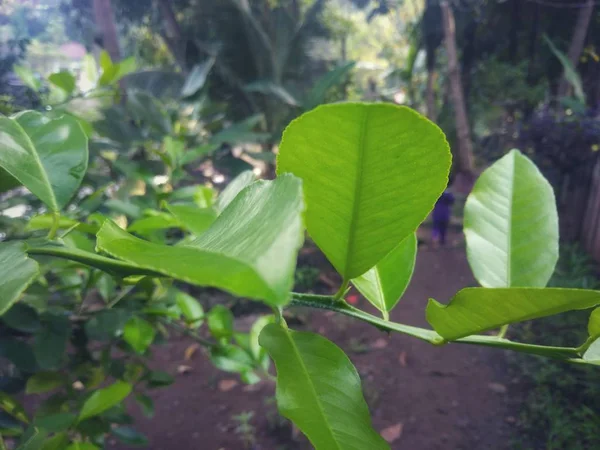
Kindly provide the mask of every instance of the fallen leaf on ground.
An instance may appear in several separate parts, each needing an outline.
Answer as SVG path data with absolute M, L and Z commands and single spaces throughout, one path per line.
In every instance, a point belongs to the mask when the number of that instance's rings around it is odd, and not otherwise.
M 401 367 L 406 367 L 407 365 L 407 355 L 406 351 L 402 351 L 399 356 L 399 360 Z
M 177 373 L 182 375 L 185 374 L 189 373 L 193 370 L 192 369 L 190 366 L 184 365 L 179 365 L 177 368 Z
M 403 430 L 403 423 L 397 423 L 397 424 L 386 428 L 381 431 L 381 435 L 388 443 L 392 443 L 396 441 L 401 437 Z
M 184 359 L 187 361 L 191 360 L 193 356 L 200 347 L 199 344 L 195 343 L 187 347 L 184 353 Z
M 378 338 L 371 346 L 371 348 L 376 349 L 382 349 L 387 347 L 388 343 L 388 341 L 387 340 L 383 338 Z
M 488 383 L 488 388 L 494 392 L 499 394 L 503 394 L 507 393 L 507 387 L 504 385 L 499 383 L 491 382 L 493 383 Z
M 218 382 L 218 389 L 222 392 L 227 392 L 231 390 L 236 387 L 239 383 L 235 380 L 231 379 L 225 379 Z

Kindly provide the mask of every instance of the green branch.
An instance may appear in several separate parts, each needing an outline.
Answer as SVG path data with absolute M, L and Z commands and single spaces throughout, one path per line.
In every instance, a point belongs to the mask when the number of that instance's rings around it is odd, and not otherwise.
M 433 330 L 396 323 L 387 321 L 351 306 L 330 296 L 315 295 L 292 293 L 292 300 L 289 306 L 302 306 L 328 310 L 340 313 L 360 320 L 375 326 L 383 331 L 405 334 L 425 341 L 435 345 L 443 345 L 449 343 L 437 333 Z M 474 335 L 450 342 L 450 343 L 476 345 L 510 350 L 518 352 L 532 354 L 572 362 L 580 362 L 581 354 L 577 348 L 567 347 L 558 347 L 519 343 L 495 336 Z

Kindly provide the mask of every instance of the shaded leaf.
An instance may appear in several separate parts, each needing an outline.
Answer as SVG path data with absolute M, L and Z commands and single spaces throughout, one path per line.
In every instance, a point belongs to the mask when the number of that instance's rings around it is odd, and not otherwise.
M 42 316 L 42 321 L 43 327 L 35 335 L 33 348 L 37 363 L 42 369 L 53 370 L 58 369 L 62 366 L 67 344 L 71 333 L 71 324 L 67 316 L 47 313 Z
M 148 322 L 136 316 L 129 319 L 124 328 L 123 338 L 137 353 L 142 354 L 146 351 L 154 339 L 156 332 L 153 326 Z
M 342 350 L 328 340 L 317 334 L 287 330 L 276 324 L 269 324 L 263 330 L 260 337 L 260 344 L 269 352 L 275 363 L 277 370 L 277 389 L 276 393 L 278 408 L 281 414 L 292 421 L 309 439 L 316 450 L 338 450 L 390 449 L 386 443 L 372 427 L 369 411 L 361 390 L 361 382 L 357 371 Z
M 0 392 L 0 409 L 4 411 L 13 417 L 22 422 L 27 423 L 29 422 L 27 415 L 22 405 L 15 399 L 9 395 L 3 392 Z
M 219 195 L 215 203 L 215 208 L 219 214 L 226 208 L 241 191 L 256 180 L 255 174 L 251 171 L 244 171 L 234 178 Z
M 549 288 L 467 288 L 458 292 L 447 306 L 432 299 L 428 303 L 426 311 L 427 319 L 434 329 L 438 333 L 447 340 L 454 340 L 467 336 L 496 328 L 506 324 L 534 319 L 557 314 L 568 311 L 590 308 L 600 304 L 600 291 L 573 289 Z
M 136 446 L 140 446 L 144 447 L 148 445 L 148 440 L 145 435 L 130 427 L 116 427 L 111 430 L 111 433 L 120 441 L 128 445 Z
M 181 90 L 181 97 L 190 97 L 196 94 L 205 84 L 207 77 L 215 62 L 215 58 L 209 58 L 209 59 L 201 63 L 195 65 L 185 81 L 185 82 Z
M 68 94 L 71 94 L 75 90 L 76 84 L 76 80 L 74 76 L 70 72 L 66 71 L 62 71 L 51 74 L 48 78 L 51 83 L 60 88 Z
M 152 418 L 154 415 L 154 404 L 153 400 L 149 396 L 142 394 L 138 394 L 134 397 L 136 401 L 140 407 L 145 417 Z
M 3 276 L 0 280 L 0 316 L 10 309 L 14 303 L 18 300 L 23 292 L 34 280 L 39 274 L 39 268 L 37 262 L 27 256 L 24 243 L 17 241 L 0 242 L 0 272 Z
M 326 73 L 316 81 L 306 96 L 302 106 L 306 110 L 310 110 L 325 102 L 326 96 L 330 89 L 341 84 L 356 65 L 356 63 L 352 61 L 342 64 Z
M 414 232 L 431 210 L 446 185 L 450 162 L 448 145 L 441 130 L 426 119 L 410 109 L 389 104 L 346 103 L 321 106 L 293 121 L 284 132 L 278 159 L 278 174 L 290 172 L 302 179 L 307 207 L 305 216 L 307 228 L 311 236 L 346 281 L 360 276 L 376 264 L 405 238 Z
M 108 341 L 122 334 L 126 323 L 129 319 L 131 314 L 130 312 L 120 308 L 114 308 L 102 310 L 92 316 L 84 325 L 85 332 L 89 339 L 93 340 Z
M 9 118 L 0 116 L 0 165 L 54 211 L 58 211 L 66 205 L 78 188 L 87 169 L 88 157 L 88 148 L 87 137 L 76 119 L 67 115 L 52 120 L 38 112 L 27 111 Z
M 29 378 L 26 385 L 26 394 L 38 394 L 50 391 L 64 385 L 67 381 L 67 377 L 59 372 L 38 372 Z
M 383 313 L 385 318 L 388 319 L 388 313 L 395 307 L 407 288 L 413 273 L 416 260 L 417 250 L 417 239 L 415 233 L 406 238 L 393 250 L 380 261 L 377 265 L 361 276 L 352 280 L 352 282 L 361 293 L 378 309 Z
M 552 274 L 558 258 L 559 239 L 558 226 L 558 217 L 553 189 L 534 164 L 517 150 L 513 150 L 495 163 L 480 176 L 466 202 L 464 220 L 464 231 L 467 242 L 467 254 L 470 265 L 475 277 L 482 286 L 494 288 L 509 287 L 545 287 Z
M 131 391 L 132 387 L 130 384 L 120 381 L 118 381 L 113 384 L 105 388 L 95 391 L 85 402 L 79 415 L 79 421 L 82 421 L 100 414 L 123 401 L 128 396 Z
M 553 53 L 559 60 L 563 67 L 565 79 L 573 86 L 576 98 L 578 99 L 580 103 L 585 104 L 586 100 L 581 77 L 566 54 L 559 50 L 548 36 L 544 34 L 543 38 Z
M 215 305 L 209 312 L 207 316 L 207 322 L 209 330 L 214 337 L 218 339 L 231 337 L 233 333 L 234 319 L 232 312 L 227 308 L 222 305 Z
M 283 102 L 291 106 L 297 107 L 299 104 L 297 100 L 293 96 L 293 95 L 282 86 L 276 83 L 269 81 L 258 81 L 247 84 L 243 87 L 246 92 L 256 92 L 267 95 L 271 95 Z
M 27 333 L 33 333 L 40 329 L 40 320 L 37 311 L 29 305 L 22 303 L 17 303 L 10 308 L 2 317 L 2 321 L 9 327 L 16 330 Z

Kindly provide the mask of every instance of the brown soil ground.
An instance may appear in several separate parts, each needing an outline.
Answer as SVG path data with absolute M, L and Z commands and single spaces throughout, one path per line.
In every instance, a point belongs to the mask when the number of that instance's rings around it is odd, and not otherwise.
M 391 447 L 395 450 L 500 450 L 509 448 L 510 437 L 517 432 L 514 423 L 515 409 L 520 395 L 518 385 L 510 382 L 504 368 L 504 355 L 502 351 L 455 344 L 438 348 L 404 335 L 388 335 L 368 325 L 327 312 L 297 310 L 304 323 L 295 328 L 318 330 L 347 351 L 362 377 L 365 396 L 370 406 L 375 428 L 380 431 L 396 426 Z M 136 412 L 136 427 L 149 437 L 151 450 L 234 450 L 247 448 L 265 450 L 302 450 L 312 448 L 301 436 L 293 439 L 291 428 L 286 424 L 282 426 L 273 406 L 274 385 L 266 381 L 253 386 L 244 386 L 234 375 L 220 372 L 198 351 L 191 360 L 184 360 L 185 350 L 193 343 L 185 337 L 171 341 L 155 352 L 155 365 L 176 375 L 176 383 L 169 388 L 153 391 L 157 415 L 150 421 Z M 401 302 L 392 314 L 392 320 L 425 327 L 424 309 L 429 296 L 445 302 L 462 287 L 474 284 L 460 239 L 454 234 L 452 247 L 438 250 L 421 248 L 412 282 Z M 232 416 L 252 410 L 255 443 L 245 447 Z M 185 374 L 177 374 L 180 365 L 187 365 L 191 369 Z M 129 448 L 113 442 L 111 448 L 123 450 Z M 333 273 L 324 272 L 335 279 Z

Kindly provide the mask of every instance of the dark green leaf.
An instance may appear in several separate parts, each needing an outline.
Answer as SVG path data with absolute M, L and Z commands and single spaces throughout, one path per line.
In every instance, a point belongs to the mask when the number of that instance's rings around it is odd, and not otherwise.
M 437 126 L 409 108 L 388 104 L 347 103 L 321 106 L 293 121 L 284 132 L 281 144 L 277 170 L 279 174 L 289 172 L 302 179 L 307 208 L 305 216 L 308 232 L 345 280 L 356 278 L 374 266 L 404 239 L 414 232 L 430 211 L 446 186 L 451 159 L 448 145 L 442 132 Z
M 147 378 L 148 386 L 151 388 L 156 388 L 168 386 L 174 383 L 174 378 L 169 374 L 165 372 L 161 371 L 154 371 L 149 374 Z
M 2 321 L 11 328 L 26 333 L 33 333 L 40 329 L 40 320 L 37 311 L 29 305 L 22 303 L 16 303 L 2 317 Z
M 117 382 L 105 388 L 95 391 L 85 402 L 79 415 L 79 421 L 81 421 L 98 415 L 112 407 L 120 403 L 130 394 L 132 387 L 130 384 L 120 381 Z
M 146 417 L 151 418 L 154 416 L 154 404 L 153 400 L 149 396 L 142 394 L 137 394 L 135 397 L 136 402 L 140 405 L 141 410 Z
M 76 119 L 68 115 L 55 119 L 51 119 L 37 112 L 27 111 L 9 118 L 0 116 L 0 165 L 54 211 L 59 211 L 67 204 L 79 186 L 87 170 L 88 158 L 88 146 L 87 137 Z
M 77 415 L 72 413 L 66 413 L 62 412 L 64 413 L 59 413 L 47 415 L 35 418 L 33 422 L 35 426 L 46 431 L 51 432 L 58 432 L 67 430 L 75 423 L 77 419 Z
M 94 340 L 107 341 L 119 336 L 123 333 L 123 330 L 130 316 L 130 312 L 119 308 L 113 308 L 100 311 L 94 315 L 91 319 L 86 322 L 85 327 L 86 334 L 90 340 Z
M 27 382 L 26 389 L 26 394 L 37 394 L 44 393 L 65 385 L 68 381 L 67 376 L 58 372 L 38 372 L 29 378 Z
M 309 439 L 316 450 L 361 450 L 390 449 L 386 443 L 372 427 L 369 411 L 361 390 L 361 382 L 358 374 L 351 362 L 341 349 L 326 339 L 316 334 L 292 331 L 275 324 L 269 324 L 263 330 L 260 337 L 260 345 L 266 349 L 274 360 L 277 370 L 277 402 L 280 413 L 293 422 Z
M 71 334 L 71 325 L 68 317 L 62 315 L 46 314 L 42 318 L 42 329 L 36 333 L 34 340 L 34 353 L 38 364 L 42 369 L 53 370 L 58 369 L 62 366 L 68 340 Z
M 23 407 L 17 400 L 5 393 L 0 392 L 0 408 L 7 413 L 18 420 L 25 423 L 29 423 L 27 415 Z
M 146 447 L 148 444 L 148 440 L 145 435 L 142 434 L 130 427 L 118 427 L 112 429 L 111 433 L 120 441 L 127 445 L 136 446 Z
M 29 344 L 23 341 L 7 337 L 3 337 L 0 341 L 0 356 L 5 358 L 15 365 L 20 371 L 31 373 L 37 370 L 37 363 L 32 349 Z
M 432 299 L 428 303 L 426 311 L 427 319 L 434 329 L 438 333 L 447 340 L 454 340 L 470 335 L 497 328 L 506 324 L 534 319 L 569 311 L 590 308 L 600 304 L 600 291 L 573 289 L 547 288 L 467 288 L 458 292 L 447 306 Z
M 39 274 L 39 268 L 37 262 L 29 258 L 25 252 L 25 243 L 17 241 L 11 241 L 7 242 L 0 242 L 0 272 L 3 276 L 0 280 L 0 317 L 13 306 L 13 305 L 20 297 L 23 292 L 33 281 Z

